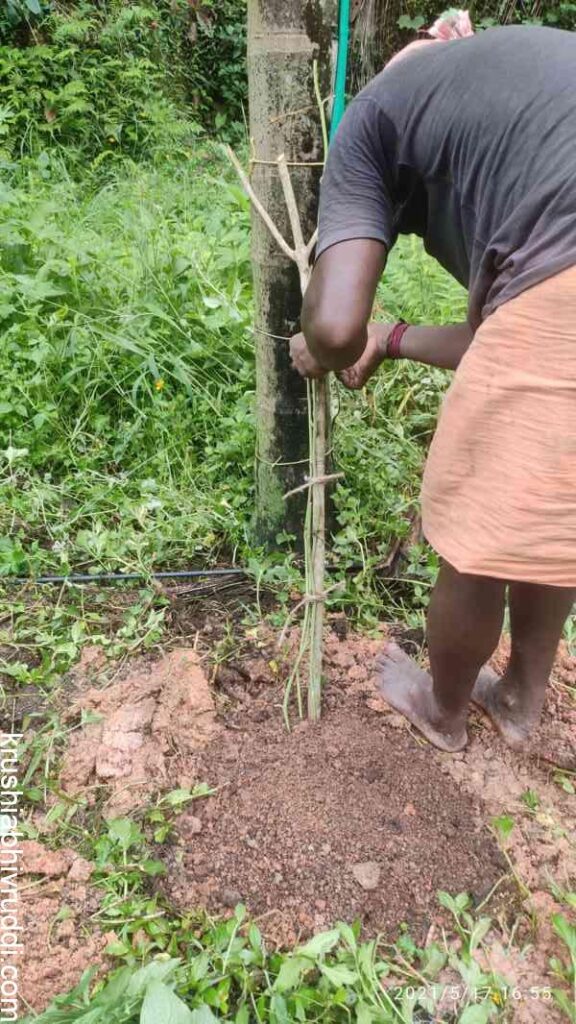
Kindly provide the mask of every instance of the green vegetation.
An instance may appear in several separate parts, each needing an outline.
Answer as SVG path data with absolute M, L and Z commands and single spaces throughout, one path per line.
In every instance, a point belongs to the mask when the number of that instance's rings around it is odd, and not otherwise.
M 100 835 L 79 825 L 86 801 L 55 803 L 48 817 L 60 841 L 73 844 L 95 862 L 92 884 L 103 893 L 101 905 L 93 918 L 103 931 L 113 929 L 117 938 L 105 950 L 120 963 L 118 969 L 94 986 L 93 971 L 88 970 L 77 987 L 34 1020 L 41 1024 L 109 1024 L 212 1024 L 221 1018 L 240 1024 L 253 1020 L 274 1024 L 322 1020 L 330 1024 L 353 1019 L 362 1024 L 404 1024 L 429 1020 L 447 990 L 447 970 L 464 1000 L 460 1005 L 459 1024 L 483 1024 L 498 1019 L 508 1000 L 508 986 L 494 971 L 484 971 L 474 957 L 492 926 L 491 918 L 474 914 L 469 896 L 438 893 L 439 902 L 453 917 L 456 937 L 445 932 L 442 940 L 418 947 L 404 928 L 395 945 L 385 945 L 381 940 L 361 941 L 359 925 L 340 924 L 288 953 L 267 950 L 262 934 L 240 904 L 228 920 L 215 922 L 200 911 L 180 917 L 153 890 L 153 880 L 166 871 L 154 848 L 166 840 L 170 819 L 193 800 L 210 794 L 202 785 L 194 790 L 176 790 L 167 794 L 137 822 L 123 817 L 102 822 Z M 559 959 L 555 969 L 563 979 L 570 969 Z M 558 917 L 558 929 L 565 935 L 569 924 Z M 64 910 L 56 917 L 55 924 L 66 916 Z
M 0 310 L 4 340 L 0 360 L 4 383 L 0 419 L 4 442 L 0 456 L 1 530 L 0 571 L 4 574 L 129 569 L 143 571 L 207 561 L 240 550 L 248 560 L 253 472 L 253 351 L 247 203 L 209 148 L 185 148 L 169 164 L 163 150 L 154 164 L 78 185 L 51 155 L 26 162 L 26 172 L 6 175 L 2 191 Z M 441 373 L 398 366 L 380 377 L 368 395 L 354 396 L 337 389 L 336 458 L 347 476 L 336 497 L 340 527 L 333 546 L 340 567 L 381 562 L 393 537 L 406 531 L 416 495 L 424 445 L 432 429 Z M 401 312 L 416 319 L 458 318 L 464 307 L 460 290 L 409 241 L 395 256 L 380 298 L 389 316 Z
M 96 4 L 85 0 L 65 5 L 39 0 L 11 0 L 0 15 L 0 137 L 5 153 L 15 156 L 38 153 L 45 147 L 65 147 L 68 165 L 87 160 L 117 160 L 119 155 L 142 159 L 161 126 L 175 119 L 176 109 L 186 107 L 196 120 L 236 133 L 246 96 L 245 49 L 246 0 L 194 3 L 183 0 L 158 0 L 126 4 L 111 0 Z
M 481 1002 L 471 1002 L 459 1017 L 459 1024 L 489 1024 L 505 1001 L 505 983 L 493 973 L 486 974 L 469 959 L 470 951 L 477 946 L 490 923 L 486 918 L 468 933 L 460 956 L 436 943 L 419 950 L 406 933 L 395 947 L 384 948 L 375 941 L 360 943 L 357 928 L 342 924 L 315 937 L 289 955 L 267 953 L 259 928 L 247 920 L 243 906 L 238 906 L 234 916 L 224 923 L 206 923 L 184 933 L 188 947 L 187 959 L 160 957 L 141 968 L 121 968 L 91 1000 L 89 996 L 89 975 L 53 1009 L 33 1019 L 40 1024 L 99 1024 L 113 1020 L 119 1024 L 213 1024 L 222 1015 L 238 1024 L 255 1020 L 268 1024 L 322 1020 L 328 1024 L 355 1019 L 360 1024 L 395 1024 L 430 1020 L 443 986 L 434 984 L 439 973 L 448 963 L 454 970 L 462 988 L 475 986 L 485 994 Z M 465 894 L 457 899 L 466 907 Z
M 121 589 L 16 587 L 13 577 L 53 573 L 171 569 L 236 562 L 279 597 L 278 623 L 302 578 L 290 537 L 280 536 L 276 554 L 264 555 L 252 542 L 254 431 L 254 387 L 248 204 L 211 139 L 215 132 L 243 139 L 245 3 L 241 0 L 151 0 L 145 3 L 8 0 L 0 13 L 0 368 L 0 547 L 1 678 L 13 692 L 28 685 L 49 698 L 89 641 L 115 660 L 154 649 L 166 637 L 168 600 L 149 584 L 125 594 Z M 200 912 L 182 918 L 160 897 L 155 881 L 164 869 L 158 849 L 170 840 L 177 811 L 207 794 L 207 787 L 166 793 L 135 819 L 101 820 L 84 797 L 72 799 L 58 791 L 57 766 L 70 730 L 49 704 L 37 729 L 32 715 L 24 718 L 23 781 L 27 838 L 45 838 L 31 820 L 42 810 L 53 847 L 70 843 L 96 864 L 91 882 L 103 894 L 95 923 L 118 936 L 108 951 L 120 969 L 95 987 L 88 973 L 76 989 L 35 1020 L 40 1023 L 211 1024 L 216 1020 L 286 1024 L 290 1021 L 428 1022 L 438 1001 L 433 983 L 447 966 L 464 985 L 484 992 L 461 1013 L 457 1024 L 485 1024 L 505 1013 L 501 978 L 483 973 L 471 956 L 490 929 L 490 919 L 474 915 L 467 896 L 440 895 L 441 905 L 453 915 L 459 948 L 444 940 L 418 948 L 406 931 L 394 946 L 360 940 L 358 926 L 340 925 L 290 953 L 271 952 L 241 906 L 227 922 L 213 922 Z M 343 584 L 330 600 L 370 625 L 387 613 L 420 624 L 437 563 L 424 545 L 412 545 L 402 584 L 379 571 L 397 538 L 408 538 L 417 504 L 421 468 L 446 376 L 439 371 L 397 363 L 385 369 L 361 395 L 333 385 L 335 462 L 345 475 L 335 490 L 336 521 L 330 556 L 332 579 Z M 378 315 L 430 323 L 462 319 L 465 293 L 427 257 L 414 239 L 397 246 L 380 291 Z M 552 964 L 558 983 L 557 1002 L 571 1020 L 565 987 L 574 984 L 573 892 L 557 896 L 567 910 L 552 921 L 567 953 Z M 571 26 L 576 4 L 545 5 L 543 19 Z M 553 778 L 566 795 L 574 796 L 574 773 L 558 770 Z M 511 834 L 515 820 L 505 815 L 492 823 L 502 842 Z M 523 797 L 527 815 L 536 816 L 540 796 L 528 788 Z

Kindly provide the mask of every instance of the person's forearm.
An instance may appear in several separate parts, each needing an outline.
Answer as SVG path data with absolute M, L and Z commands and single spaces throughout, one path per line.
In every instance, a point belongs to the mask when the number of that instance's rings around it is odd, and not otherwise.
M 472 341 L 473 333 L 469 325 L 465 324 L 441 326 L 410 326 L 403 336 L 400 348 L 400 357 L 406 359 L 438 367 L 452 370 L 456 369 Z
M 302 329 L 309 349 L 319 365 L 327 370 L 342 370 L 351 366 L 361 358 L 367 344 L 367 325 L 372 310 L 376 288 L 386 261 L 386 249 L 382 243 L 373 239 L 354 239 L 335 244 L 322 253 L 317 261 L 304 299 L 301 321 Z
M 367 338 L 367 327 L 360 331 L 354 336 L 347 335 L 340 338 L 336 335 L 336 344 L 334 333 L 324 333 L 315 329 L 306 322 L 303 317 L 303 328 L 306 339 L 307 345 L 319 364 L 327 370 L 334 371 L 340 371 L 353 365 L 359 360 L 365 350 Z
M 319 364 L 327 370 L 337 371 L 352 366 L 361 356 L 365 349 L 367 337 L 367 326 L 357 322 L 351 315 L 348 321 L 343 317 L 335 321 L 319 310 L 315 297 L 314 290 L 311 285 L 304 299 L 301 321 L 304 335 L 309 349 Z

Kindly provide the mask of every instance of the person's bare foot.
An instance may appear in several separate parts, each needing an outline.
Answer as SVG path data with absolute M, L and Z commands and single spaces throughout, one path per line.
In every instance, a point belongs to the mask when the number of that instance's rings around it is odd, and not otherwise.
M 539 716 L 528 714 L 512 696 L 512 689 L 506 685 L 500 676 L 489 667 L 485 667 L 479 675 L 471 695 L 471 701 L 484 711 L 504 741 L 513 749 L 518 751 L 525 749 L 531 733 L 538 722 Z
M 411 722 L 429 742 L 440 750 L 453 753 L 461 750 L 466 746 L 468 737 L 464 726 L 451 722 L 438 706 L 433 693 L 431 677 L 395 644 L 391 643 L 376 660 L 378 690 L 387 703 Z

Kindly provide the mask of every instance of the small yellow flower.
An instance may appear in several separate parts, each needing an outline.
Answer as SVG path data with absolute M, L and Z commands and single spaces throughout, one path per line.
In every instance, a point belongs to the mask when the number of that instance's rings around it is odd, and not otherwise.
M 116 144 L 117 142 L 117 140 L 115 136 L 109 136 L 107 140 L 109 144 Z
M 157 379 L 154 384 L 155 390 L 159 392 L 160 392 L 164 389 L 165 385 L 165 381 L 162 379 Z

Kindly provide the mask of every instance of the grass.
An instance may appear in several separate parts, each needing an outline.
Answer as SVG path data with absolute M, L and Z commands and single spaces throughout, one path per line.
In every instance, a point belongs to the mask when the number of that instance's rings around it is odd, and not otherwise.
M 276 588 L 283 599 L 301 582 L 288 539 L 279 538 L 278 552 L 265 556 L 252 543 L 254 424 L 254 380 L 248 204 L 218 152 L 200 144 L 146 165 L 125 164 L 105 179 L 93 171 L 80 184 L 55 157 L 32 159 L 4 170 L 0 185 L 0 325 L 3 335 L 0 364 L 4 386 L 0 408 L 0 578 L 77 571 L 150 571 L 239 560 L 263 584 Z M 374 573 L 396 536 L 406 536 L 418 494 L 420 470 L 445 374 L 395 363 L 362 396 L 334 389 L 336 461 L 346 476 L 335 495 L 338 525 L 331 547 L 331 564 L 345 585 L 332 598 L 369 623 L 382 616 L 383 593 Z M 21 592 L 6 583 L 0 602 L 4 670 L 17 683 L 51 683 L 73 662 L 83 641 L 109 633 L 97 598 L 66 587 L 44 607 L 43 590 Z M 426 321 L 457 319 L 464 314 L 464 294 L 410 239 L 394 253 L 379 297 L 380 313 Z M 156 637 L 164 611 L 153 590 L 135 601 L 140 617 L 124 623 L 116 644 L 134 650 Z M 394 596 L 401 614 L 421 615 L 437 564 L 427 551 L 414 551 L 410 586 Z
M 246 201 L 216 156 L 201 148 L 173 167 L 129 168 L 103 185 L 71 182 L 57 166 L 48 180 L 29 169 L 28 180 L 7 177 L 0 195 L 2 222 L 0 286 L 0 320 L 4 336 L 0 362 L 4 383 L 0 414 L 0 572 L 6 575 L 96 569 L 149 571 L 248 553 L 253 502 L 254 381 L 248 210 Z M 347 477 L 336 498 L 340 528 L 334 549 L 339 558 L 364 562 L 380 557 L 393 536 L 407 527 L 406 513 L 414 504 L 423 449 L 433 425 L 442 373 L 396 365 L 363 397 L 337 390 L 336 457 Z M 461 291 L 410 242 L 395 255 L 380 297 L 388 313 L 428 320 L 457 319 L 464 309 Z
M 1 405 L 3 533 L 11 535 L 1 554 L 4 572 L 68 571 L 70 567 L 149 570 L 158 565 L 183 565 L 209 550 L 214 558 L 223 543 L 238 544 L 249 516 L 252 433 L 251 393 L 253 385 L 247 219 L 244 202 L 232 188 L 218 184 L 219 169 L 201 154 L 175 172 L 135 171 L 93 190 L 70 183 L 32 181 L 30 190 L 7 187 L 2 210 L 5 225 L 4 268 L 0 282 L 4 336 L 2 368 L 7 384 Z

